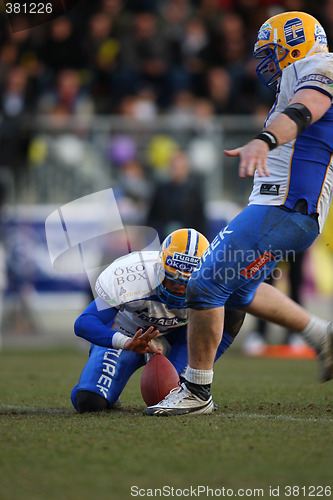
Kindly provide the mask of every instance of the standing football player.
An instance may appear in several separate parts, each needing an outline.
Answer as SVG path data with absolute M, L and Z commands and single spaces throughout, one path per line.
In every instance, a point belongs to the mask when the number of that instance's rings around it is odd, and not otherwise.
M 209 244 L 206 238 L 195 229 L 180 229 L 171 233 L 164 241 L 159 252 L 145 251 L 132 253 L 118 259 L 102 272 L 96 283 L 98 298 L 89 305 L 76 321 L 74 327 L 75 334 L 91 343 L 89 358 L 83 369 L 78 383 L 72 390 L 71 401 L 78 412 L 97 411 L 119 407 L 119 397 L 127 382 L 134 372 L 146 363 L 147 355 L 161 352 L 171 361 L 180 376 L 187 364 L 187 328 L 188 314 L 185 293 L 189 278 Z M 243 322 L 245 313 L 237 311 L 233 311 L 226 315 L 225 330 L 218 351 L 217 358 L 231 345 Z
M 316 19 L 304 12 L 286 12 L 268 19 L 260 28 L 253 55 L 260 60 L 256 70 L 260 79 L 276 92 L 276 99 L 261 133 L 243 147 L 224 152 L 229 156 L 240 156 L 239 177 L 254 176 L 254 185 L 248 206 L 216 236 L 201 260 L 201 265 L 192 275 L 187 288 L 187 301 L 189 308 L 188 341 L 189 355 L 185 381 L 177 391 L 173 391 L 160 403 L 145 410 L 147 415 L 160 415 L 212 413 L 213 404 L 210 388 L 213 378 L 213 364 L 217 348 L 220 342 L 225 308 L 241 308 L 252 313 L 261 312 L 261 317 L 281 324 L 303 334 L 305 339 L 317 350 L 322 381 L 333 378 L 333 325 L 303 311 L 281 294 L 276 296 L 268 286 L 259 285 L 271 272 L 279 260 L 292 252 L 297 253 L 309 247 L 317 237 L 324 224 L 332 198 L 333 170 L 333 110 L 332 106 L 333 88 L 333 54 L 328 52 L 326 33 Z

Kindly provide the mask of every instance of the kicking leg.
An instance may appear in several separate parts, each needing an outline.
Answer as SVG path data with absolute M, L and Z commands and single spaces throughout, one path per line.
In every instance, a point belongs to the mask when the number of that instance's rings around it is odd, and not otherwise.
M 224 307 L 205 310 L 201 310 L 189 309 L 189 315 L 188 338 L 188 345 L 189 365 L 193 368 L 199 370 L 212 370 L 217 349 L 220 343 L 222 338 L 224 319 Z
M 279 325 L 290 329 L 293 331 L 300 332 L 306 327 L 310 320 L 311 316 L 305 309 L 274 287 L 266 283 L 261 283 L 257 289 L 251 304 L 244 308 L 243 310 L 251 314 L 267 321 L 270 321 Z
M 301 306 L 285 295 L 274 287 L 263 282 L 257 290 L 253 299 L 250 305 L 243 310 L 256 316 L 284 327 L 301 334 L 310 346 L 315 349 L 318 355 L 319 367 L 319 379 L 323 382 L 333 379 L 333 323 L 322 319 L 312 315 Z
M 185 379 L 180 388 L 173 390 L 161 403 L 144 409 L 144 414 L 148 415 L 163 416 L 182 414 L 199 414 L 210 413 L 217 408 L 212 399 L 209 388 L 213 378 L 213 364 L 230 346 L 242 326 L 245 316 L 244 312 L 235 310 L 231 311 L 227 310 L 224 319 L 224 307 L 207 310 L 198 310 L 190 309 L 192 332 L 189 339 L 189 352 L 191 363 L 185 370 Z M 223 322 L 226 327 L 222 337 Z

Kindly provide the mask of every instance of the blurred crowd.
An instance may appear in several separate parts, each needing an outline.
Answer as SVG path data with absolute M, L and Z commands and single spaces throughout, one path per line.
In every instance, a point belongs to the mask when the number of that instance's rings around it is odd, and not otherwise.
M 1 113 L 11 116 L 36 112 L 71 115 L 78 113 L 119 114 L 148 120 L 161 113 L 193 112 L 198 100 L 208 100 L 213 114 L 252 113 L 271 103 L 272 96 L 258 84 L 252 53 L 258 27 L 268 17 L 283 10 L 306 10 L 323 21 L 330 37 L 333 32 L 333 1 L 317 2 L 302 0 L 99 0 L 92 2 L 83 0 L 67 14 L 45 25 L 12 33 L 6 15 L 3 11 L 0 18 L 0 67 Z M 19 25 L 24 28 L 24 18 Z
M 333 0 L 314 2 L 310 0 L 93 0 L 81 0 L 74 9 L 46 24 L 29 29 L 28 19 L 21 17 L 19 31 L 13 32 L 3 9 L 0 13 L 0 166 L 9 166 L 15 181 L 27 162 L 27 154 L 31 138 L 31 125 L 35 116 L 40 114 L 61 119 L 69 117 L 119 116 L 147 123 L 162 115 L 173 118 L 179 125 L 191 123 L 195 119 L 208 121 L 213 116 L 243 114 L 265 116 L 275 96 L 259 82 L 255 72 L 256 61 L 251 56 L 258 28 L 265 19 L 283 10 L 304 10 L 318 17 L 327 29 L 329 40 L 333 39 Z
M 117 180 L 115 191 L 122 217 L 132 223 L 146 223 L 156 228 L 161 238 L 178 227 L 192 226 L 210 236 L 207 225 L 202 177 L 210 174 L 219 162 L 211 142 L 205 140 L 205 133 L 211 133 L 210 122 L 215 117 L 234 115 L 258 116 L 260 124 L 276 97 L 259 82 L 255 71 L 256 63 L 252 55 L 258 29 L 266 19 L 282 11 L 303 10 L 317 17 L 326 29 L 329 42 L 333 48 L 333 0 L 193 0 L 81 0 L 74 9 L 46 24 L 31 28 L 26 18 L 19 19 L 20 31 L 12 32 L 2 1 L 0 8 L 0 210 L 6 199 L 7 188 L 21 183 L 23 190 L 17 190 L 16 200 L 22 203 L 22 193 L 27 191 L 26 171 L 34 173 L 34 193 L 30 201 L 37 204 L 65 202 L 111 186 L 111 180 Z M 140 124 L 139 133 L 110 129 L 104 143 L 88 131 L 66 129 L 56 134 L 33 132 L 34 118 L 43 115 L 63 125 L 68 118 L 78 118 L 82 125 L 97 117 L 115 117 Z M 157 129 L 154 119 L 167 117 L 176 126 L 174 135 Z M 104 161 L 108 166 L 107 176 L 100 166 Z M 185 132 L 190 127 L 196 132 L 190 137 Z M 0 295 L 3 287 L 0 271 Z

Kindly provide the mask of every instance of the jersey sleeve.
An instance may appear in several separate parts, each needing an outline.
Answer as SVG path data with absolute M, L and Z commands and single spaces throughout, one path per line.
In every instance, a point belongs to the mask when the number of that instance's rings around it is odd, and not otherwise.
M 330 53 L 326 54 L 322 54 L 303 59 L 297 67 L 297 78 L 294 91 L 297 92 L 298 90 L 307 88 L 317 90 L 333 98 L 333 54 Z
M 96 282 L 96 291 L 99 297 L 109 305 L 115 307 L 125 304 L 132 301 L 142 299 L 151 295 L 157 285 L 154 270 L 154 266 L 157 264 L 158 252 L 145 251 L 141 252 L 134 252 L 118 259 L 102 272 Z
M 112 330 L 112 326 L 118 313 L 118 309 L 110 307 L 106 308 L 101 299 L 98 298 L 90 304 L 76 320 L 74 326 L 74 331 L 76 335 L 94 344 L 104 347 L 112 347 L 112 339 L 117 330 Z

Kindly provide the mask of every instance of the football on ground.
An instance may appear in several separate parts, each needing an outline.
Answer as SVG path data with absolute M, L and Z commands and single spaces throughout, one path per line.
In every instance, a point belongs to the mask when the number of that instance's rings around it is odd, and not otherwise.
M 171 362 L 162 354 L 153 354 L 145 366 L 142 373 L 140 383 L 142 396 L 148 407 L 156 404 L 164 398 L 170 391 L 172 389 L 178 385 L 179 381 L 179 375 Z

